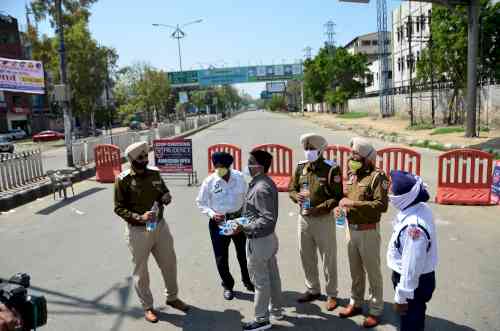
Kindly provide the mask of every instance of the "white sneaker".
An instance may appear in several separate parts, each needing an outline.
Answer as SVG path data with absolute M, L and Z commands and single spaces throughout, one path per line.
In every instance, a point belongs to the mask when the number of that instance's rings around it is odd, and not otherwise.
M 272 312 L 270 315 L 273 320 L 277 320 L 277 321 L 285 319 L 284 318 L 284 316 L 282 312 L 281 311 L 279 312 Z

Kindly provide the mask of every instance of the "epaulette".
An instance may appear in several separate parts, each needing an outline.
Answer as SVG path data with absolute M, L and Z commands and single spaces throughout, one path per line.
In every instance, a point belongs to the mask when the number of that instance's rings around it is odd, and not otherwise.
M 334 160 L 326 160 L 325 158 L 324 162 L 331 167 L 336 167 L 337 165 L 336 161 Z
M 131 173 L 130 172 L 131 169 L 126 169 L 128 170 L 125 170 L 119 174 L 118 178 L 121 180 L 122 180 Z
M 307 163 L 309 161 L 307 160 L 302 160 L 297 163 L 300 165 L 302 165 Z
M 158 172 L 160 171 L 158 167 L 154 166 L 152 166 L 148 165 L 147 168 L 148 169 L 154 171 L 158 171 Z

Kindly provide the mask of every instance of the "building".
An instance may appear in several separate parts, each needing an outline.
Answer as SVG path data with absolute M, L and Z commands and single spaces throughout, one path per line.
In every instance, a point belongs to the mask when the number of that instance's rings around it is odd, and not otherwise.
M 375 61 L 378 57 L 379 52 L 378 45 L 378 33 L 374 32 L 356 37 L 343 47 L 351 54 L 358 54 L 360 53 L 368 55 L 368 61 L 371 62 Z M 390 46 L 390 32 L 386 32 L 388 35 L 388 41 Z
M 29 94 L 4 91 L 0 91 L 0 132 L 4 132 L 18 128 L 25 130 L 27 133 L 31 133 L 30 117 L 31 111 L 31 102 L 32 96 Z M 20 37 L 17 20 L 13 17 L 0 14 L 0 57 L 16 59 L 24 59 L 23 50 Z
M 420 59 L 423 50 L 427 47 L 430 35 L 429 18 L 431 14 L 432 4 L 423 2 L 405 1 L 396 9 L 392 13 L 392 31 L 393 79 L 393 87 L 397 90 L 404 90 L 410 85 L 410 81 L 416 77 L 416 64 Z
M 380 79 L 380 61 L 381 60 L 377 59 L 368 64 L 369 73 L 365 79 L 365 94 L 370 95 L 374 94 L 378 94 L 381 86 Z M 388 86 L 392 87 L 392 70 L 389 70 L 388 76 L 389 80 Z M 392 56 L 389 56 L 388 62 L 390 69 L 392 66 Z

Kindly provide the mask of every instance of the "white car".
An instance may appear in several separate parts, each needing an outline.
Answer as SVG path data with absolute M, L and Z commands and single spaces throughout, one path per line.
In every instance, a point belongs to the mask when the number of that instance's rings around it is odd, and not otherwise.
M 8 135 L 10 135 L 11 139 L 15 140 L 22 139 L 23 139 L 27 137 L 27 135 L 25 131 L 21 129 L 14 129 L 9 131 Z
M 14 151 L 14 145 L 8 138 L 4 136 L 0 136 L 0 153 L 13 153 Z

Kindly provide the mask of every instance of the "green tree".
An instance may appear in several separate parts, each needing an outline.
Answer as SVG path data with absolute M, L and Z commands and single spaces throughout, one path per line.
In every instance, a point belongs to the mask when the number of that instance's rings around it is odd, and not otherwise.
M 467 76 L 467 59 L 468 18 L 466 6 L 458 6 L 451 10 L 447 7 L 436 5 L 433 9 L 431 17 L 432 47 L 428 48 L 423 51 L 420 59 L 417 63 L 417 80 L 424 84 L 430 82 L 431 77 L 434 73 L 434 81 L 451 82 L 453 87 L 452 96 L 448 105 L 448 111 L 443 121 L 450 125 L 457 124 L 463 124 L 465 117 L 465 111 L 460 100 L 464 98 Z M 493 4 L 490 0 L 482 0 L 480 8 L 480 29 L 481 51 L 478 55 L 478 80 L 500 80 L 500 33 L 500 3 Z
M 198 91 L 193 91 L 191 94 L 191 102 L 197 107 L 198 111 L 199 112 L 204 112 L 207 104 L 207 97 L 208 95 L 206 90 L 196 90 Z
M 268 109 L 272 111 L 279 111 L 286 110 L 287 105 L 286 100 L 286 98 L 282 95 L 274 94 L 269 102 L 267 106 Z

